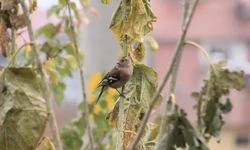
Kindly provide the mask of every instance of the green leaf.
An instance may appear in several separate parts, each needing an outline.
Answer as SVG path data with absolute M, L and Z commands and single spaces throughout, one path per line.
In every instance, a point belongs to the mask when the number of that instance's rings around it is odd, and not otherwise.
M 74 56 L 75 55 L 75 51 L 74 44 L 72 43 L 67 43 L 69 44 L 65 44 L 63 47 L 66 51 L 67 53 Z
M 192 96 L 197 102 L 196 106 L 197 110 L 200 114 L 199 118 L 200 122 L 198 122 L 200 130 L 207 139 L 210 139 L 211 136 L 218 138 L 223 124 L 224 124 L 222 114 L 230 112 L 232 108 L 232 104 L 228 98 L 225 104 L 223 103 L 224 97 L 228 97 L 230 93 L 230 91 L 234 89 L 239 90 L 243 89 L 244 85 L 244 72 L 242 71 L 238 72 L 230 71 L 224 67 L 227 62 L 223 61 L 218 63 L 211 66 L 211 71 L 210 76 L 208 80 L 204 80 L 204 85 L 200 92 L 196 92 L 192 93 Z
M 90 2 L 90 0 L 80 0 L 80 3 L 84 6 L 88 5 Z
M 53 39 L 59 31 L 59 29 L 60 25 L 57 25 L 57 26 L 51 23 L 49 23 L 45 25 L 40 28 L 36 31 L 36 36 L 40 36 L 43 35 L 49 39 Z
M 55 5 L 53 6 L 47 10 L 47 13 L 46 13 L 48 17 L 52 16 L 53 14 L 58 15 L 59 15 L 60 11 L 63 9 L 62 5 Z
M 110 28 L 118 40 L 119 41 L 120 41 L 122 37 L 126 35 L 133 39 L 133 40 L 142 41 L 142 37 L 153 29 L 153 25 L 151 24 L 156 21 L 156 17 L 154 15 L 151 10 L 150 5 L 148 0 L 132 0 L 134 1 L 126 0 L 122 0 L 112 19 L 111 23 Z
M 64 5 L 68 4 L 67 3 L 67 0 L 59 0 L 59 4 Z
M 64 144 L 64 148 L 68 150 L 78 150 L 82 147 L 83 143 L 81 134 L 79 130 L 80 129 L 78 129 L 74 126 L 66 126 L 68 127 L 64 127 L 62 130 L 61 136 Z
M 48 117 L 48 113 L 46 107 L 46 103 L 42 96 L 41 86 L 41 82 L 37 75 L 35 71 L 30 68 L 5 68 L 4 72 L 0 79 L 0 149 L 3 150 L 21 150 L 34 149 L 43 134 L 46 124 Z
M 146 40 L 148 44 L 153 51 L 157 51 L 159 49 L 159 45 L 155 39 L 150 36 L 146 36 Z
M 46 53 L 47 58 L 52 58 L 56 57 L 61 53 L 62 49 L 60 44 L 59 41 L 58 41 L 55 39 L 48 41 L 43 44 L 41 50 Z
M 41 147 L 40 145 L 41 149 L 42 150 L 55 150 L 55 147 L 53 143 L 50 138 L 46 137 L 45 136 L 42 140 Z
M 104 4 L 110 4 L 111 0 L 102 0 L 100 1 Z
M 59 104 L 63 101 L 64 97 L 64 92 L 66 88 L 66 85 L 62 82 L 61 81 L 56 84 L 52 84 L 52 88 L 55 94 L 54 93 L 55 97 L 55 98 L 58 104 L 59 102 Z
M 187 147 L 191 150 L 208 150 L 208 147 L 204 138 L 200 135 L 198 131 L 196 131 L 187 118 L 185 112 L 181 109 L 180 109 L 176 106 L 175 105 L 175 110 L 171 112 L 168 112 L 167 119 L 168 123 L 165 131 L 164 136 L 160 140 L 157 146 L 157 150 L 165 149 L 170 150 L 174 150 L 177 148 L 187 149 Z

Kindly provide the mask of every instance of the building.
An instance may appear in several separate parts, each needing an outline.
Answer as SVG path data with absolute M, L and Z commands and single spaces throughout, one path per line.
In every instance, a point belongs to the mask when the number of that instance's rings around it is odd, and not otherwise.
M 208 50 L 212 59 L 216 61 L 223 59 L 227 59 L 228 63 L 227 67 L 234 70 L 239 70 L 243 69 L 247 74 L 250 74 L 250 1 L 246 0 L 219 0 L 201 0 L 195 13 L 187 34 L 187 39 L 195 41 Z M 154 56 L 154 66 L 161 77 L 164 75 L 170 63 L 180 32 L 182 0 L 160 0 L 158 1 L 152 1 L 153 5 L 153 10 L 158 19 L 154 26 L 153 35 L 160 44 L 160 49 Z M 247 78 L 246 89 L 240 93 L 233 91 L 231 95 L 233 104 L 233 108 L 232 112 L 224 117 L 226 124 L 222 131 L 221 143 L 219 144 L 212 140 L 211 145 L 211 150 L 245 150 L 250 149 L 250 120 L 248 116 L 250 112 L 249 107 L 250 103 L 249 92 L 249 78 Z M 190 119 L 194 121 L 197 120 L 193 109 L 194 101 L 190 96 L 190 92 L 199 90 L 203 78 L 205 78 L 208 70 L 208 64 L 200 52 L 195 48 L 190 46 L 186 46 L 184 52 L 177 81 L 177 87 L 176 92 L 177 102 L 188 114 Z M 167 90 L 162 94 L 167 96 Z

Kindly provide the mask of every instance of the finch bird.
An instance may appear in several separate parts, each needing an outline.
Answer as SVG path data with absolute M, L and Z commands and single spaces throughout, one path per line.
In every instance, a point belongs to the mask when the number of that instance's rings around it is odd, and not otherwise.
M 112 70 L 106 74 L 99 84 L 98 87 L 101 87 L 101 91 L 97 99 L 96 103 L 98 103 L 99 100 L 103 92 L 109 87 L 116 89 L 118 93 L 119 93 L 121 97 L 122 95 L 117 89 L 125 85 L 129 80 L 132 76 L 133 72 L 133 67 L 131 58 L 129 56 L 125 56 L 120 59 Z

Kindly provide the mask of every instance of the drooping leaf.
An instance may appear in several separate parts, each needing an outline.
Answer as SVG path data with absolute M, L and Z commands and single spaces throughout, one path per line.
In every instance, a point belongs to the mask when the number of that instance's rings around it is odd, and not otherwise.
M 177 148 L 187 149 L 187 148 L 191 150 L 208 150 L 208 147 L 204 138 L 194 128 L 186 117 L 186 115 L 183 110 L 180 110 L 176 105 L 174 109 L 174 110 L 168 113 L 167 118 L 167 122 L 166 133 L 162 134 L 164 135 L 158 142 L 156 150 L 160 150 L 164 149 L 169 150 L 174 150 Z
M 36 31 L 36 36 L 38 36 L 43 35 L 49 39 L 51 39 L 55 37 L 55 36 L 59 31 L 60 25 L 55 25 L 51 23 L 49 23 L 45 25 Z
M 41 86 L 40 79 L 34 70 L 30 68 L 6 68 L 0 79 L 0 122 L 0 150 L 12 150 L 16 149 L 21 150 L 34 149 L 43 134 L 48 117 L 48 113 L 46 107 L 46 103 L 42 96 Z
M 139 43 L 134 46 L 135 48 L 131 51 L 130 51 L 132 55 L 132 58 L 139 62 L 143 61 L 143 60 L 145 56 L 145 47 L 143 43 Z
M 153 28 L 152 24 L 156 21 L 156 17 L 154 15 L 151 10 L 150 5 L 148 0 L 132 0 L 134 1 L 128 0 L 122 0 L 112 19 L 111 23 L 110 28 L 118 40 L 119 42 L 122 37 L 126 35 L 133 39 L 134 40 L 141 41 L 143 36 L 152 30 Z
M 111 0 L 102 0 L 100 1 L 104 4 L 110 4 Z
M 159 45 L 156 40 L 152 37 L 150 36 L 146 36 L 146 41 L 150 47 L 153 51 L 157 51 L 159 49 Z
M 44 150 L 55 150 L 55 147 L 53 143 L 50 138 L 46 137 L 45 136 L 42 140 L 42 143 L 40 145 L 41 148 L 39 149 Z
M 26 26 L 25 19 L 25 18 L 24 14 L 20 14 L 22 15 L 10 15 L 10 21 L 11 25 L 17 29 L 18 29 L 22 28 Z
M 37 0 L 29 0 L 29 12 L 32 13 L 37 9 Z
M 218 138 L 223 124 L 224 124 L 222 114 L 227 113 L 231 111 L 232 107 L 231 103 L 228 97 L 231 89 L 241 90 L 244 86 L 244 73 L 242 70 L 241 72 L 231 71 L 223 67 L 227 63 L 223 61 L 218 63 L 211 66 L 211 70 L 209 79 L 204 81 L 204 85 L 200 92 L 196 92 L 192 93 L 192 97 L 197 101 L 196 109 L 200 112 L 199 120 L 198 124 L 199 124 L 200 131 L 203 131 L 203 135 L 208 139 L 212 136 Z M 225 98 L 227 96 L 226 103 L 224 103 Z
M 62 9 L 63 8 L 62 5 L 53 5 L 52 7 L 48 9 L 46 14 L 47 14 L 48 17 L 52 16 L 53 14 L 58 15 Z
M 1 10 L 10 10 L 14 8 L 15 8 L 18 3 L 18 1 L 16 0 L 0 0 L 1 6 Z
M 0 45 L 1 51 L 3 56 L 6 56 L 9 49 L 9 41 L 10 43 L 9 33 L 8 35 L 6 24 L 3 18 L 0 17 L 0 35 L 1 33 L 0 40 Z
M 74 126 L 66 126 L 68 127 L 64 127 L 62 130 L 61 136 L 63 140 L 64 146 L 65 149 L 74 150 L 79 150 L 82 146 L 83 144 L 81 132 L 80 133 L 79 129 Z
M 114 110 L 109 113 L 108 118 L 109 122 L 111 119 L 111 123 L 115 125 L 118 124 L 118 129 L 121 129 L 121 125 L 122 127 L 125 131 L 122 140 L 124 148 L 125 148 L 130 145 L 131 142 L 139 126 L 145 112 L 149 106 L 149 103 L 157 89 L 157 75 L 155 71 L 151 68 L 142 64 L 137 64 L 134 66 L 134 70 L 133 75 L 131 79 L 126 85 L 124 90 L 124 94 L 127 98 L 120 98 L 119 101 L 123 103 L 123 108 L 121 109 L 116 105 Z M 121 119 L 124 118 L 123 123 L 121 124 L 119 120 Z M 117 113 L 118 109 L 119 111 L 118 116 Z M 160 101 L 161 97 L 159 100 Z M 114 122 L 117 121 L 119 122 Z

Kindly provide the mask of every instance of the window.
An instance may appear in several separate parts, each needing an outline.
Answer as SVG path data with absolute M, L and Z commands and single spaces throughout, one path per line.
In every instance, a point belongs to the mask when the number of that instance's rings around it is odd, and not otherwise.
M 232 41 L 228 42 L 202 42 L 204 43 L 203 45 L 204 47 L 208 52 L 213 62 L 217 62 L 223 60 L 227 60 L 227 66 L 225 66 L 231 70 L 238 71 L 243 70 L 246 74 L 246 87 L 249 87 L 250 89 L 250 62 L 248 61 L 249 51 L 250 53 L 249 48 L 247 44 L 243 42 L 235 42 Z M 204 67 L 204 75 L 206 71 L 207 72 L 209 65 L 207 61 L 204 56 L 200 56 L 202 70 Z
M 236 14 L 239 19 L 245 21 L 250 21 L 250 1 L 248 0 L 237 0 L 236 7 Z

